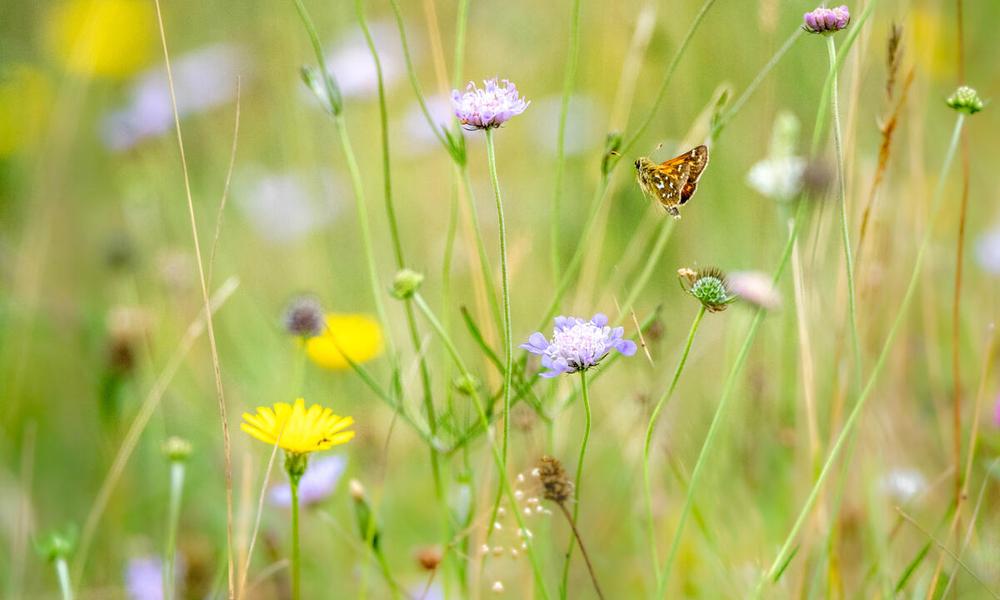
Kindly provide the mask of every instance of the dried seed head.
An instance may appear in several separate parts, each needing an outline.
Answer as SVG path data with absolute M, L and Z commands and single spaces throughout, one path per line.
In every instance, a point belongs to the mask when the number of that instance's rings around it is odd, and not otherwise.
M 544 456 L 539 460 L 537 469 L 539 478 L 542 485 L 544 498 L 555 502 L 561 504 L 570 498 L 573 490 L 573 486 L 560 462 L 556 459 L 549 456 Z
M 313 296 L 304 296 L 295 299 L 290 302 L 286 309 L 283 321 L 285 329 L 289 334 L 305 338 L 321 335 L 325 327 L 325 317 L 320 302 Z

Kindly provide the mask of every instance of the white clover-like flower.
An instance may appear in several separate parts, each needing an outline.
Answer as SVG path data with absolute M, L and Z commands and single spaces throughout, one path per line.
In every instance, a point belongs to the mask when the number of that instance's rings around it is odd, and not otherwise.
M 882 479 L 881 483 L 882 491 L 888 495 L 896 501 L 905 503 L 911 500 L 926 488 L 927 484 L 926 479 L 920 471 L 908 468 L 902 469 L 895 469 L 886 474 Z
M 571 373 L 586 370 L 596 365 L 614 349 L 627 357 L 635 354 L 637 347 L 634 341 L 623 339 L 624 331 L 622 327 L 611 328 L 605 315 L 598 313 L 589 322 L 579 318 L 559 316 L 555 320 L 555 326 L 550 343 L 540 331 L 532 334 L 527 342 L 519 347 L 542 356 L 542 365 L 550 370 L 542 373 L 543 377 L 551 378 L 563 373 Z
M 801 190 L 806 166 L 806 159 L 796 156 L 767 157 L 753 165 L 747 175 L 747 184 L 760 194 L 768 198 L 784 201 L 792 200 Z
M 519 96 L 516 86 L 508 80 L 493 79 L 484 81 L 485 88 L 478 88 L 473 81 L 469 83 L 464 94 L 454 89 L 452 95 L 452 104 L 454 112 L 459 121 L 468 129 L 489 129 L 499 127 L 511 118 L 524 112 L 530 103 Z

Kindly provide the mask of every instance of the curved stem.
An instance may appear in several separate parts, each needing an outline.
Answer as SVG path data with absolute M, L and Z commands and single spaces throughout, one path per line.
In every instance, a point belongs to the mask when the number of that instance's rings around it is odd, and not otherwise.
M 503 332 L 505 360 L 503 395 L 503 416 L 504 420 L 502 442 L 502 449 L 503 469 L 500 476 L 505 481 L 507 477 L 506 469 L 509 445 L 510 427 L 511 392 L 513 365 L 512 331 L 507 256 L 506 233 L 502 198 L 497 173 L 493 133 L 493 129 L 486 129 L 486 135 L 487 157 L 491 180 L 495 196 L 498 222 L 501 271 L 501 292 L 504 316 L 503 323 Z
M 682 535 L 707 458 L 711 451 L 722 421 L 736 386 L 736 380 L 746 361 L 757 332 L 765 314 L 764 309 L 758 309 L 755 315 L 735 361 L 727 377 L 720 400 L 692 473 L 682 510 L 658 587 L 657 598 L 665 597 L 672 565 L 677 553 Z M 803 219 L 806 203 L 800 199 L 789 235 L 773 278 L 774 283 L 778 281 L 788 264 L 794 242 L 797 237 Z
M 555 179 L 550 235 L 553 276 L 558 277 L 560 268 L 559 253 L 559 234 L 561 197 L 563 189 L 563 178 L 565 163 L 565 133 L 570 101 L 577 69 L 580 41 L 581 0 L 574 0 L 572 11 L 568 56 L 565 68 L 556 146 Z
M 508 478 L 503 475 L 505 464 L 499 448 L 489 429 L 489 420 L 478 392 L 474 390 L 471 396 L 481 425 L 489 443 L 497 467 L 500 472 L 501 487 L 511 506 L 516 508 L 517 504 L 513 489 Z M 437 333 L 453 361 L 458 368 L 462 376 L 467 377 L 471 375 L 461 355 L 439 320 L 418 291 L 413 297 L 414 303 L 431 325 L 432 329 Z M 534 544 L 530 537 L 523 540 L 527 545 L 529 559 L 531 563 L 536 585 L 540 590 L 543 598 L 549 598 L 539 562 L 535 552 Z M 511 510 L 520 528 L 526 528 L 521 511 Z M 495 511 L 492 519 L 489 523 L 490 531 L 495 520 Z
M 589 440 L 591 430 L 592 418 L 586 370 L 580 371 L 581 379 L 581 396 L 584 406 L 585 422 L 584 431 L 579 453 L 574 485 L 573 498 L 574 504 L 572 514 L 572 521 L 575 535 L 575 524 L 578 520 L 580 501 L 580 492 L 582 481 L 582 473 L 584 465 L 585 455 Z M 561 597 L 566 599 L 568 591 L 568 576 L 573 547 L 574 535 L 571 535 L 565 555 L 562 577 L 561 589 Z
M 655 406 L 648 423 L 643 449 L 643 468 L 645 495 L 647 514 L 647 523 L 651 552 L 656 578 L 658 585 L 660 580 L 659 559 L 655 531 L 649 467 L 650 448 L 658 417 L 660 413 L 672 396 L 685 366 L 697 330 L 706 312 L 704 305 L 700 305 L 690 329 L 688 337 L 670 384 L 667 390 L 661 397 Z
M 860 382 L 862 375 L 862 361 L 859 336 L 857 325 L 856 297 L 853 261 L 849 230 L 846 181 L 841 128 L 839 113 L 837 64 L 836 48 L 833 36 L 827 36 L 827 45 L 830 63 L 831 83 L 831 111 L 835 144 L 840 207 L 841 233 L 845 259 L 848 290 L 850 329 L 853 348 L 854 362 L 854 380 Z
M 299 483 L 296 477 L 290 478 L 291 501 L 291 528 L 292 542 L 291 565 L 292 592 L 291 593 L 292 600 L 300 600 L 300 552 L 299 529 L 299 502 L 298 487 Z
M 558 503 L 559 507 L 567 520 L 578 546 L 585 561 L 597 595 L 599 599 L 603 600 L 604 596 L 599 585 L 594 568 L 574 520 L 564 503 Z
M 924 256 L 928 246 L 933 229 L 930 225 L 941 204 L 944 194 L 945 183 L 960 137 L 965 115 L 960 113 L 957 119 L 931 204 L 930 219 L 927 225 L 916 256 L 909 282 L 893 323 L 870 375 L 828 456 L 806 501 L 785 541 L 765 577 L 758 583 L 756 595 L 759 596 L 767 579 L 771 579 L 780 573 L 791 552 L 791 548 L 804 522 L 808 516 L 828 475 L 859 418 L 861 412 L 873 389 L 912 300 L 918 282 Z

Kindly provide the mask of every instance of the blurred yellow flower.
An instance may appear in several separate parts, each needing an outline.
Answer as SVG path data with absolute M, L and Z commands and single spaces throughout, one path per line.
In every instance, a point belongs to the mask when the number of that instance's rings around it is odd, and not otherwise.
M 914 7 L 911 12 L 909 25 L 910 41 L 906 49 L 914 49 L 915 60 L 919 66 L 918 70 L 927 73 L 934 79 L 944 79 L 953 77 L 957 50 L 951 42 L 954 29 L 954 21 L 937 11 L 922 7 Z
M 155 15 L 152 2 L 145 0 L 68 0 L 54 7 L 46 21 L 47 39 L 51 49 L 69 71 L 82 75 L 120 78 L 135 73 L 147 63 L 152 49 Z
M 17 65 L 9 68 L 0 76 L 0 158 L 12 155 L 35 144 L 41 135 L 46 120 L 49 114 L 52 97 L 52 88 L 46 76 L 39 69 L 26 65 Z
M 273 407 L 258 407 L 256 414 L 244 413 L 241 429 L 255 438 L 270 445 L 276 444 L 287 452 L 294 454 L 303 454 L 328 449 L 333 446 L 343 444 L 351 440 L 356 432 L 346 429 L 355 423 L 352 417 L 342 417 L 335 414 L 328 408 L 315 404 L 306 409 L 304 399 L 298 397 L 293 405 L 281 402 L 275 403 Z
M 358 364 L 372 360 L 381 354 L 383 346 L 382 332 L 378 323 L 370 317 L 362 314 L 345 314 L 329 313 L 325 316 L 326 326 L 321 334 L 307 339 L 305 345 L 307 355 L 313 362 L 322 367 L 337 370 L 350 368 L 347 358 Z

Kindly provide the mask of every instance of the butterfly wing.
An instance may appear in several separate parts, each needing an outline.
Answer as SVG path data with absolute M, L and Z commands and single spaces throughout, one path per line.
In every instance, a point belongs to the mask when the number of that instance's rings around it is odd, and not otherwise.
M 689 177 L 689 166 L 682 162 L 671 163 L 671 160 L 665 163 L 651 166 L 645 174 L 646 183 L 645 188 L 672 214 L 676 214 L 676 206 L 680 204 L 683 190 Z
M 688 176 L 681 189 L 679 204 L 683 205 L 693 196 L 697 188 L 698 182 L 708 163 L 709 155 L 708 148 L 704 145 L 700 145 L 685 153 L 662 164 L 664 167 L 670 163 L 682 163 L 688 166 Z

